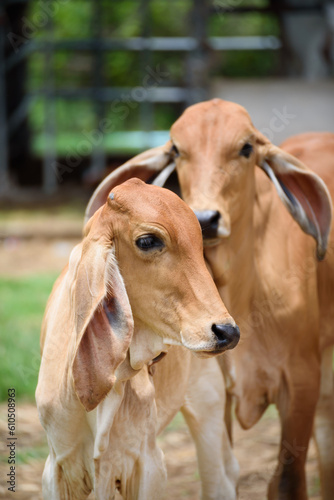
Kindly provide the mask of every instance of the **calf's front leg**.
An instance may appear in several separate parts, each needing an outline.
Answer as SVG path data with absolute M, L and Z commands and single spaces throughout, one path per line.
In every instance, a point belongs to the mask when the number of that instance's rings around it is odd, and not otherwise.
M 225 385 L 221 371 L 215 359 L 202 360 L 193 357 L 190 377 L 184 405 L 181 409 L 196 445 L 198 464 L 202 485 L 201 500 L 233 500 L 237 499 L 236 490 L 236 485 L 239 473 L 239 466 L 233 453 L 224 422 L 225 396 Z

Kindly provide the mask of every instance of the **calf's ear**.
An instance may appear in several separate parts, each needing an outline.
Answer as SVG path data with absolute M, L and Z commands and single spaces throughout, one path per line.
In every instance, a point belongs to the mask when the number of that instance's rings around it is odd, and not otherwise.
M 125 287 L 114 254 L 112 246 L 108 248 L 103 239 L 99 240 L 95 233 L 92 238 L 91 233 L 99 222 L 99 213 L 89 225 L 88 234 L 82 244 L 79 262 L 72 262 L 76 269 L 74 274 L 75 278 L 68 292 L 72 306 L 72 310 L 76 340 L 74 353 L 71 367 L 75 390 L 79 399 L 87 411 L 93 410 L 112 388 L 115 382 L 115 371 L 125 358 L 133 335 L 133 319 L 131 309 Z
M 280 198 L 292 216 L 300 226 L 304 232 L 314 237 L 317 243 L 317 256 L 318 260 L 322 260 L 326 253 L 332 217 L 332 204 L 329 192 L 323 180 L 296 158 L 278 147 L 274 146 L 268 139 L 261 134 L 258 134 L 257 141 L 257 163 L 259 167 L 263 169 L 273 183 Z

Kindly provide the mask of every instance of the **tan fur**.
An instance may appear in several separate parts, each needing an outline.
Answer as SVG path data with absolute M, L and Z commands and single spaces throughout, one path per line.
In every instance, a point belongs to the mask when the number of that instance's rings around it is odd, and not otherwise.
M 260 169 L 255 170 L 253 165 L 277 160 L 295 165 L 306 171 L 299 162 L 263 139 L 254 128 L 244 110 L 231 103 L 207 103 L 203 121 L 195 118 L 200 110 L 195 107 L 172 127 L 172 137 L 182 150 L 178 172 L 183 199 L 194 209 L 217 209 L 223 214 L 221 223 L 231 227 L 231 237 L 219 241 L 216 245 L 205 247 L 205 254 L 222 297 L 240 325 L 243 340 L 234 354 L 236 380 L 233 392 L 237 399 L 236 413 L 245 429 L 255 424 L 270 403 L 276 403 L 280 412 L 282 431 L 281 444 L 277 469 L 269 489 L 269 498 L 298 500 L 307 498 L 304 466 L 314 415 L 319 393 L 320 357 L 318 275 L 314 244 L 298 227 L 284 207 L 272 184 Z M 331 210 L 326 198 L 326 189 L 315 200 L 325 203 L 324 208 L 316 207 L 322 216 L 324 238 L 326 241 L 330 225 Z M 187 153 L 190 147 L 190 138 L 198 135 L 199 128 L 207 126 L 209 120 L 211 124 L 211 133 L 204 134 L 205 143 L 195 147 L 192 139 L 191 156 L 182 158 L 183 147 Z M 247 140 L 253 144 L 255 152 L 249 159 L 238 157 L 238 152 Z M 318 253 L 323 256 L 325 246 L 318 242 L 324 248 Z M 309 178 L 311 184 L 315 176 L 311 174 Z M 312 204 L 312 194 L 309 199 Z
M 330 233 L 332 205 L 328 189 L 334 194 L 333 173 L 333 134 L 311 135 L 292 139 L 279 148 L 273 145 L 255 129 L 246 110 L 237 104 L 215 99 L 189 107 L 171 128 L 171 139 L 179 154 L 171 147 L 168 166 L 175 164 L 183 199 L 196 211 L 219 210 L 220 216 L 217 239 L 205 242 L 205 257 L 221 296 L 241 327 L 242 341 L 233 353 L 233 368 L 234 386 L 230 389 L 237 401 L 236 412 L 242 427 L 249 428 L 257 422 L 269 404 L 276 404 L 280 413 L 282 432 L 277 468 L 269 488 L 269 499 L 303 500 L 307 498 L 305 475 L 305 461 L 320 389 L 321 356 L 327 346 L 333 345 L 333 232 Z M 327 428 L 332 428 L 328 416 L 333 407 L 323 393 L 318 410 L 326 414 Z M 254 150 L 248 159 L 239 154 L 245 143 L 250 143 Z M 322 460 L 330 460 L 326 467 L 333 470 L 333 461 L 327 447 Z M 103 183 L 115 182 L 119 174 L 116 169 Z M 136 162 L 126 164 L 132 175 L 137 175 Z M 144 153 L 153 165 L 155 154 L 154 150 Z M 329 256 L 320 264 L 316 261 L 325 258 L 326 248 Z
M 224 409 L 224 385 L 214 359 L 201 360 L 191 357 L 191 350 L 200 357 L 211 357 L 224 350 L 218 343 L 211 325 L 227 323 L 236 325 L 221 300 L 204 261 L 200 227 L 194 214 L 177 196 L 156 186 L 147 186 L 136 178 L 114 189 L 112 194 L 86 225 L 84 240 L 72 252 L 69 264 L 55 284 L 47 306 L 41 334 L 42 358 L 36 397 L 40 419 L 47 433 L 50 451 L 43 474 L 43 495 L 48 500 L 85 499 L 93 489 L 98 500 L 113 499 L 118 487 L 124 499 L 135 500 L 159 499 L 163 497 L 166 474 L 162 453 L 156 442 L 156 436 L 182 406 L 192 417 L 191 429 L 201 434 L 197 439 L 203 483 L 203 499 L 234 499 L 237 465 L 230 472 L 230 479 L 225 473 L 222 449 L 226 434 L 221 426 Z M 153 234 L 165 243 L 162 249 L 144 252 L 137 247 L 136 240 L 148 234 Z M 206 387 L 203 402 L 199 402 L 192 390 L 204 381 Z M 151 362 L 162 352 L 168 352 L 167 357 L 155 366 Z M 202 445 L 205 434 L 211 450 Z M 210 415 L 205 419 L 206 408 L 210 408 Z
M 211 122 L 211 134 L 204 134 L 206 143 L 195 147 L 192 140 L 191 157 L 181 155 L 178 173 L 183 197 L 193 209 L 217 209 L 223 214 L 221 223 L 231 227 L 231 237 L 219 241 L 216 245 L 205 247 L 205 254 L 222 297 L 240 325 L 243 340 L 234 354 L 236 380 L 233 392 L 237 399 L 236 413 L 245 429 L 255 424 L 270 403 L 275 403 L 279 408 L 282 425 L 282 434 L 278 466 L 269 490 L 269 499 L 306 499 L 304 464 L 319 392 L 320 360 L 319 343 L 319 301 L 317 285 L 317 266 L 314 244 L 310 238 L 302 233 L 282 204 L 271 183 L 261 170 L 257 169 L 254 176 L 254 162 L 271 161 L 276 157 L 286 161 L 286 154 L 268 143 L 264 149 L 263 139 L 254 128 L 243 110 L 226 102 L 208 108 L 206 120 Z M 183 139 L 198 134 L 194 129 L 204 127 L 204 123 L 195 122 L 194 109 L 172 127 L 172 139 L 188 152 L 190 143 Z M 238 152 L 245 141 L 253 142 L 255 152 L 250 159 L 238 158 Z M 324 213 L 324 231 L 326 240 L 331 216 L 327 203 Z M 190 126 L 186 128 L 184 120 L 187 116 Z M 219 130 L 220 134 L 219 147 L 216 138 Z M 299 165 L 294 159 L 288 158 L 291 163 Z M 218 121 L 213 129 L 214 117 Z
M 334 290 L 334 229 L 332 228 L 327 256 L 323 263 L 317 268 L 319 302 L 321 365 L 321 375 L 320 396 L 317 406 L 315 419 L 314 436 L 317 445 L 320 469 L 322 496 L 323 500 L 331 500 L 334 492 L 334 389 L 333 356 L 334 333 L 333 322 L 334 308 L 333 304 Z M 305 163 L 323 179 L 333 196 L 334 190 L 334 134 L 328 133 L 308 133 L 295 136 L 285 141 L 280 147 L 292 154 Z

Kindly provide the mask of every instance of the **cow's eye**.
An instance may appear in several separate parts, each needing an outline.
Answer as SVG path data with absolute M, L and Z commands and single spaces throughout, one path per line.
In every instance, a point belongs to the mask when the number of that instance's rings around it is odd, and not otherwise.
M 239 153 L 240 155 L 246 157 L 244 158 L 249 158 L 253 151 L 253 147 L 252 144 L 248 143 L 246 143 L 242 148 Z
M 172 148 L 171 149 L 171 155 L 175 158 L 179 157 L 180 155 L 178 148 L 173 144 Z
M 139 237 L 136 241 L 136 246 L 141 250 L 145 252 L 152 250 L 160 250 L 165 247 L 164 243 L 161 239 L 154 235 L 148 235 Z

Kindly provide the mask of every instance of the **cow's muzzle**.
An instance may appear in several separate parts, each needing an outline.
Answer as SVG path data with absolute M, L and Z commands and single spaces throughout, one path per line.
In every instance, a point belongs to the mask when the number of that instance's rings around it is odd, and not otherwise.
M 194 212 L 201 226 L 203 239 L 214 239 L 218 237 L 219 220 L 221 216 L 219 211 L 215 210 L 211 210 L 197 211 L 195 210 Z

